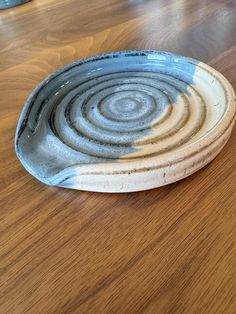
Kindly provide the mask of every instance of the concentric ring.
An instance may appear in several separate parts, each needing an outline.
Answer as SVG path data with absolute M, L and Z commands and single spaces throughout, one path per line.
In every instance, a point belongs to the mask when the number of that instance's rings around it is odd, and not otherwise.
M 98 82 L 97 78 L 88 81 L 75 87 L 57 104 L 51 120 L 55 132 L 60 139 L 74 150 L 96 157 L 103 157 L 111 159 L 129 159 L 132 152 L 132 158 L 146 157 L 152 154 L 156 155 L 165 150 L 170 150 L 170 136 L 176 133 L 181 129 L 186 131 L 182 134 L 181 143 L 186 142 L 192 134 L 201 128 L 206 116 L 206 112 L 204 104 L 196 91 L 191 91 L 199 98 L 198 102 L 190 102 L 185 94 L 185 83 L 168 75 L 156 73 L 139 71 L 130 73 L 126 72 L 121 72 L 105 75 Z M 172 147 L 176 147 L 180 142 L 178 137 L 172 142 Z M 189 123 L 193 111 L 196 119 L 191 119 L 191 127 Z M 161 144 L 161 149 L 155 148 Z

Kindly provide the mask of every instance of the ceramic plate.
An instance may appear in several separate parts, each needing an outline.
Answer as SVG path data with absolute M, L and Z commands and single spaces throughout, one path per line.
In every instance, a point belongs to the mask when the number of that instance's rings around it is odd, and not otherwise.
M 17 155 L 24 167 L 34 176 L 43 183 L 82 190 L 109 192 L 128 192 L 148 189 L 161 186 L 181 179 L 193 173 L 211 161 L 222 149 L 229 137 L 235 120 L 235 94 L 229 82 L 218 72 L 204 63 L 188 58 L 164 52 L 150 51 L 125 51 L 99 55 L 78 61 L 59 70 L 40 83 L 29 97 L 22 112 L 17 129 L 15 143 Z

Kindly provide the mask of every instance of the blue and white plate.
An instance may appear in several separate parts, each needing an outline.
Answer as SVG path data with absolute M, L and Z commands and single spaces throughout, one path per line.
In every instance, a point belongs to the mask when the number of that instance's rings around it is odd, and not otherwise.
M 16 153 L 24 167 L 34 176 L 43 183 L 76 189 L 106 192 L 125 192 L 143 190 L 161 186 L 181 179 L 193 173 L 211 161 L 219 152 L 229 138 L 235 119 L 235 94 L 230 84 L 221 74 L 204 63 L 188 58 L 164 52 L 150 51 L 123 51 L 94 56 L 76 62 L 60 69 L 41 82 L 32 93 L 25 104 L 18 124 L 15 141 Z

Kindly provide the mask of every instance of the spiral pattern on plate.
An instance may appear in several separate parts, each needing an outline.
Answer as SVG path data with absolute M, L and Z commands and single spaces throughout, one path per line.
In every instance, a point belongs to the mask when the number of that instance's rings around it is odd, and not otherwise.
M 156 163 L 161 162 L 171 154 L 177 156 L 180 150 L 184 149 L 201 140 L 214 129 L 227 112 L 227 94 L 224 87 L 218 77 L 213 75 L 205 65 L 195 60 L 166 53 L 146 51 L 131 51 L 97 56 L 79 61 L 56 72 L 38 86 L 28 100 L 19 123 L 16 140 L 16 146 L 21 147 L 22 153 L 26 158 L 27 169 L 35 175 L 35 168 L 38 176 L 45 181 L 47 177 L 51 177 L 60 172 L 79 165 L 92 165 L 101 163 L 120 164 L 134 163 L 138 167 L 137 161 L 144 165 L 145 161 L 154 158 Z M 17 144 L 21 139 L 21 145 Z
M 178 79 L 165 74 L 143 71 L 131 71 L 107 74 L 91 79 L 84 83 L 76 85 L 62 98 L 53 111 L 50 119 L 54 132 L 58 138 L 72 149 L 90 156 L 112 159 L 123 158 L 137 157 L 158 154 L 163 151 L 178 147 L 185 142 L 200 129 L 204 121 L 206 113 L 205 106 L 197 92 L 189 86 L 194 101 L 190 101 L 185 93 L 186 83 Z M 181 131 L 181 138 L 175 135 Z

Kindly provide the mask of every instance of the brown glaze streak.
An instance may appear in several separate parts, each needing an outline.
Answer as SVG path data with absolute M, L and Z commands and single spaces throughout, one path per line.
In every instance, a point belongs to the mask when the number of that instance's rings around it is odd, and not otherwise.
M 133 169 L 125 171 L 123 170 L 124 171 L 118 170 L 120 171 L 106 172 L 94 172 L 96 171 L 90 172 L 82 172 L 81 170 L 81 175 L 105 175 L 124 174 L 129 174 L 133 173 L 144 172 L 152 170 L 155 170 L 170 166 L 170 163 L 165 163 L 165 164 L 160 165 L 151 167 L 140 168 L 138 169 Z M 200 147 L 202 148 L 188 155 L 184 158 L 176 160 L 172 162 L 171 161 L 171 166 L 172 165 L 178 164 L 181 161 L 186 160 L 205 150 L 208 147 L 214 143 L 212 141 L 210 144 Z M 235 120 L 236 115 L 234 115 L 230 122 L 227 126 L 222 133 L 224 134 L 230 128 L 234 126 Z M 219 140 L 222 136 L 222 134 L 220 134 L 213 140 L 215 141 Z M 147 156 L 153 157 L 151 156 L 156 156 L 156 154 L 151 154 Z M 60 183 L 64 182 L 66 180 L 62 180 Z M 131 163 L 134 158 L 130 159 Z

